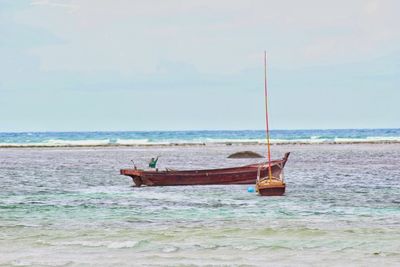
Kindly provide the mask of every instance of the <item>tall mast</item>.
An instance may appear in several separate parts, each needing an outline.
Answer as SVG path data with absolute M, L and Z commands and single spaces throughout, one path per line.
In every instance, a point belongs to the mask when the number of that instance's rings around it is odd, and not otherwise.
M 271 162 L 270 140 L 269 128 L 268 109 L 268 102 L 267 75 L 267 54 L 265 50 L 264 53 L 264 86 L 265 100 L 266 120 L 266 133 L 268 152 L 268 177 L 271 182 L 272 177 Z

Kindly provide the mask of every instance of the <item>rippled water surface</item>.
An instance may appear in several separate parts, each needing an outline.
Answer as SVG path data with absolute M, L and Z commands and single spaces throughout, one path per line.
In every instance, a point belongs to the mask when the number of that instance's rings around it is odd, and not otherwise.
M 133 266 L 137 265 L 156 266 L 190 266 L 194 265 L 239 266 L 347 265 L 366 266 L 372 265 L 399 266 L 400 259 L 400 144 L 356 144 L 350 145 L 291 145 L 273 146 L 274 158 L 281 157 L 286 150 L 292 152 L 286 167 L 287 194 L 282 197 L 260 197 L 256 194 L 247 192 L 247 185 L 216 186 L 152 187 L 133 188 L 130 178 L 119 175 L 119 168 L 132 166 L 131 159 L 139 166 L 144 166 L 149 158 L 160 154 L 160 167 L 193 169 L 240 165 L 255 161 L 225 159 L 229 154 L 241 150 L 251 150 L 263 153 L 265 146 L 232 145 L 102 148 L 40 148 L 0 149 L 0 265 L 31 266 Z

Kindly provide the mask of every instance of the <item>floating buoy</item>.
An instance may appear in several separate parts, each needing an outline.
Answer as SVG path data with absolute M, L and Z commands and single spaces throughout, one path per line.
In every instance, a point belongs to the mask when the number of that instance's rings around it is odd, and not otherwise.
M 254 188 L 250 186 L 250 187 L 247 188 L 247 191 L 250 193 L 252 193 L 256 190 Z

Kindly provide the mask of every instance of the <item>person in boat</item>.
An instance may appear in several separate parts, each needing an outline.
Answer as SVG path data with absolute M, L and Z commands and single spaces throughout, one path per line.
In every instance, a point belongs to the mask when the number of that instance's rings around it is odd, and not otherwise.
M 149 167 L 152 168 L 156 168 L 156 165 L 159 157 L 158 156 L 155 160 L 155 158 L 151 158 L 151 159 L 149 163 Z

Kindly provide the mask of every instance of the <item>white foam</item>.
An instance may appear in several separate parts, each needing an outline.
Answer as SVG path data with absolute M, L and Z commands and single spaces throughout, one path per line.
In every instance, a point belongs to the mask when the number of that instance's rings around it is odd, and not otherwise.
M 232 139 L 226 138 L 228 139 L 215 139 L 207 138 L 206 140 L 205 138 L 203 142 L 208 143 L 262 143 L 266 141 L 262 139 Z
M 114 144 L 110 139 L 90 140 L 66 140 L 52 139 L 44 142 L 22 143 L 0 143 L 0 147 L 63 147 L 86 146 L 98 146 L 121 145 L 131 146 L 138 145 L 136 146 L 145 145 L 164 145 L 187 144 L 191 145 L 204 144 L 266 144 L 266 138 L 258 139 L 221 139 L 203 138 L 205 139 L 181 140 L 173 140 L 151 141 L 148 139 L 117 139 Z M 380 136 L 361 138 L 339 138 L 325 139 L 318 136 L 313 136 L 307 139 L 271 139 L 271 144 L 312 144 L 337 143 L 341 144 L 356 143 L 384 143 L 389 142 L 396 143 L 400 142 L 400 137 L 392 136 L 384 137 L 386 136 Z
M 92 247 L 99 247 L 106 246 L 110 243 L 109 242 L 103 241 L 92 241 L 80 240 L 76 240 L 74 241 L 68 241 L 62 242 L 64 241 L 58 242 L 50 242 L 49 244 L 56 246 L 75 246 Z
M 306 143 L 313 144 L 317 144 L 329 142 L 329 140 L 327 139 L 272 139 L 271 142 L 273 144 L 308 144 Z
M 59 147 L 78 146 L 103 146 L 111 144 L 109 139 L 101 140 L 61 140 L 53 139 L 45 142 L 41 142 L 21 143 L 0 143 L 0 147 Z
M 381 137 L 377 136 L 379 137 L 367 137 L 366 139 L 369 141 L 378 141 L 376 142 L 383 141 L 391 141 L 400 142 L 400 137 L 389 136 L 387 137 Z
M 115 242 L 117 241 L 101 241 L 81 240 L 74 240 L 76 241 L 56 242 L 51 242 L 48 244 L 59 246 L 73 246 L 94 247 L 104 247 L 116 249 L 125 248 L 131 248 L 136 246 L 140 243 L 137 241 L 130 241 L 128 240 Z
M 110 140 L 109 139 L 97 140 L 63 140 L 51 139 L 45 144 L 52 146 L 97 146 L 108 145 L 110 144 Z
M 124 241 L 120 242 L 112 242 L 106 246 L 109 248 L 119 249 L 122 248 L 131 248 L 137 246 L 139 242 L 133 241 Z
M 117 139 L 116 142 L 116 144 L 123 145 L 136 145 L 145 144 L 149 144 L 149 139 Z
M 400 142 L 400 137 L 383 137 L 375 136 L 377 137 L 358 138 L 335 138 L 334 141 L 336 143 L 375 143 L 394 142 Z
M 162 252 L 167 253 L 175 252 L 179 250 L 179 248 L 174 246 L 169 246 L 162 248 Z

